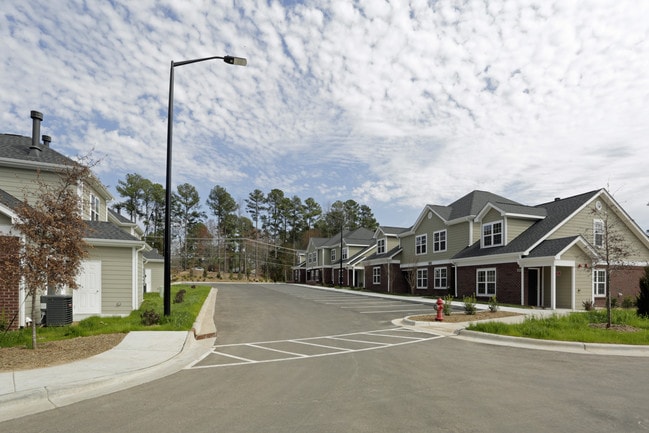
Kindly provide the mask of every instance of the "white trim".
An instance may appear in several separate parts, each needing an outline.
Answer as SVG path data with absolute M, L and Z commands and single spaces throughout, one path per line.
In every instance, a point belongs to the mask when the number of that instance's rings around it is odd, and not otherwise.
M 497 269 L 494 267 L 490 268 L 476 268 L 476 283 L 475 292 L 476 296 L 496 296 L 497 292 Z M 494 288 L 494 293 L 488 293 L 488 288 L 487 284 L 492 283 L 486 279 L 485 280 L 485 293 L 483 294 L 479 293 L 479 280 L 478 275 L 479 277 L 480 272 L 485 272 L 485 277 L 487 276 L 490 271 L 493 271 L 494 277 L 494 282 L 493 280 Z

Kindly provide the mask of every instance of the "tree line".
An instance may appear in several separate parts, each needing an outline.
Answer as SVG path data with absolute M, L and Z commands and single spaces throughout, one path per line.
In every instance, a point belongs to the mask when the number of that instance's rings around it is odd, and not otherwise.
M 361 227 L 376 229 L 378 224 L 370 207 L 352 200 L 336 201 L 325 209 L 311 197 L 302 200 L 298 195 L 288 196 L 280 189 L 272 189 L 266 193 L 259 189 L 250 192 L 245 199 L 238 201 L 222 186 L 214 185 L 203 204 L 195 186 L 185 183 L 177 186 L 171 195 L 171 230 L 172 240 L 171 251 L 175 264 L 182 269 L 200 267 L 219 272 L 263 274 L 277 280 L 285 279 L 286 266 L 295 264 L 295 250 L 306 248 L 309 237 L 330 237 L 343 230 L 353 230 Z M 154 183 L 138 174 L 130 173 L 117 183 L 116 189 L 122 200 L 114 205 L 113 209 L 133 222 L 139 222 L 143 226 L 144 238 L 149 244 L 163 253 L 165 198 L 165 188 L 160 184 Z

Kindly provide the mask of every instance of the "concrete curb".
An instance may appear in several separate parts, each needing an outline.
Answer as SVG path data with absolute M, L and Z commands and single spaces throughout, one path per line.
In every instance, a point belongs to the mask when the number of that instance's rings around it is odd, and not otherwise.
M 213 319 L 214 315 L 216 298 L 218 292 L 218 288 L 212 288 L 205 301 L 193 325 L 192 330 L 195 339 L 199 340 L 216 337 L 217 333 L 216 326 Z

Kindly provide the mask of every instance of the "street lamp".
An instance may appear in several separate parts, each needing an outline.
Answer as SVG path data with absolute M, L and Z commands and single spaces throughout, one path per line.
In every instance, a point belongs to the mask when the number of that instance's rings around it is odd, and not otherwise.
M 171 227 L 171 193 L 172 155 L 173 115 L 174 73 L 174 67 L 210 60 L 221 59 L 226 63 L 233 65 L 246 66 L 248 61 L 244 58 L 229 56 L 214 56 L 177 62 L 171 61 L 170 72 L 168 112 L 166 177 L 165 202 L 164 252 L 164 286 L 163 291 L 164 315 L 169 317 L 170 313 L 171 281 L 171 237 L 170 233 Z

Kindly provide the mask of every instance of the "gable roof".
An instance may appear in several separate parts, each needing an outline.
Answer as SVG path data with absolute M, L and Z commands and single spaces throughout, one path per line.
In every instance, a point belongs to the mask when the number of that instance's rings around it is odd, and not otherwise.
M 0 190 L 0 204 L 6 205 L 9 209 L 13 210 L 17 210 L 18 206 L 23 202 L 12 195 L 1 189 Z
M 574 213 L 600 193 L 603 190 L 596 190 L 564 199 L 555 199 L 554 201 L 534 206 L 539 209 L 544 209 L 546 213 L 546 217 L 537 221 L 506 245 L 500 247 L 480 248 L 481 242 L 480 239 L 472 245 L 464 249 L 454 256 L 454 259 L 459 259 L 483 256 L 518 253 L 529 253 L 531 249 L 536 247 L 556 228 Z
M 85 221 L 88 227 L 88 231 L 86 234 L 86 239 L 93 240 L 101 240 L 116 241 L 122 243 L 130 243 L 144 246 L 145 242 L 129 234 L 113 223 L 112 222 L 96 221 Z
M 74 164 L 73 160 L 58 152 L 49 146 L 42 144 L 42 151 L 31 151 L 30 147 L 32 143 L 32 138 L 13 134 L 0 134 L 0 159 L 13 160 L 17 162 L 29 163 L 36 165 L 48 164 L 60 166 Z

